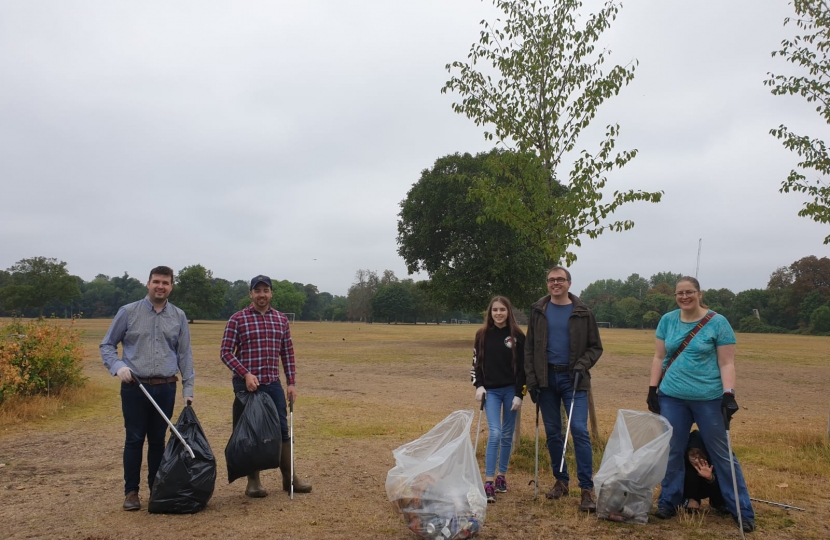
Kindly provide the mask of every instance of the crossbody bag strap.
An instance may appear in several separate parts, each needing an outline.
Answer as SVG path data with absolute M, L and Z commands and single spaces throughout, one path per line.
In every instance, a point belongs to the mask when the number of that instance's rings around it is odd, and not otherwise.
M 690 331 L 681 344 L 676 350 L 666 365 L 662 370 L 660 382 L 661 380 L 661 383 L 667 371 L 672 364 L 686 348 L 692 340 L 699 332 L 717 313 L 713 311 L 709 311 L 705 317 L 699 321 L 697 325 Z

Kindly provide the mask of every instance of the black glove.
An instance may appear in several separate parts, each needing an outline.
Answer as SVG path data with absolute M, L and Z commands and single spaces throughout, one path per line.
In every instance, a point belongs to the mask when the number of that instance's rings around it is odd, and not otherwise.
M 527 392 L 530 397 L 531 401 L 535 404 L 538 403 L 539 396 L 540 390 L 538 386 L 531 386 L 527 388 Z
M 649 411 L 655 414 L 660 414 L 660 408 L 658 396 L 658 386 L 649 386 L 648 396 L 646 401 Z
M 574 384 L 581 383 L 586 379 L 587 375 L 586 371 L 582 369 L 576 368 L 572 370 Z
M 729 425 L 732 417 L 738 410 L 739 408 L 735 398 L 734 394 L 728 392 L 723 394 L 722 401 L 721 410 L 726 428 L 729 429 Z

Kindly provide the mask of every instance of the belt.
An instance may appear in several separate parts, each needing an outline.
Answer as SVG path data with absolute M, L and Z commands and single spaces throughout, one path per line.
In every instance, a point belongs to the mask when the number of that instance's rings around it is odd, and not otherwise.
M 175 375 L 171 377 L 148 377 L 150 378 L 134 377 L 140 383 L 148 385 L 159 385 L 178 382 L 178 379 Z
M 570 367 L 569 365 L 565 365 L 549 364 L 549 369 L 550 369 L 555 372 L 566 372 L 570 371 Z

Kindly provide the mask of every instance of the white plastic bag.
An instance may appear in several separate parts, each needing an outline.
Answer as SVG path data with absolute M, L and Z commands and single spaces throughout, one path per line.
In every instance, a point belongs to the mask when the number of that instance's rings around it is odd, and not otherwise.
M 654 487 L 661 482 L 666 472 L 672 428 L 668 421 L 661 416 L 647 412 L 628 410 L 619 410 L 614 429 L 608 441 L 600 468 L 594 478 L 597 495 L 597 516 L 611 520 L 644 524 L 648 522 L 648 514 L 652 506 Z
M 394 510 L 400 514 L 409 528 L 423 538 L 434 540 L 444 540 L 469 538 L 476 534 L 484 524 L 487 504 L 479 469 L 470 439 L 470 431 L 474 416 L 474 411 L 454 411 L 423 436 L 394 450 L 396 466 L 388 472 L 386 483 L 387 496 Z

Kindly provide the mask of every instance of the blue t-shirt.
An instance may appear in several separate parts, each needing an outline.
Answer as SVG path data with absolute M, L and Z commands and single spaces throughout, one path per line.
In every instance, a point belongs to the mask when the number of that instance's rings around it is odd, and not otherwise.
M 559 305 L 548 302 L 545 311 L 548 329 L 546 350 L 547 354 L 547 362 L 551 364 L 567 366 L 569 363 L 570 341 L 569 330 L 569 319 L 573 311 L 573 302 L 566 305 Z
M 724 316 L 717 314 L 706 324 L 672 364 L 659 387 L 664 394 L 679 399 L 701 401 L 719 399 L 723 393 L 723 388 L 717 356 L 717 347 L 736 343 L 735 334 Z M 656 338 L 664 341 L 666 346 L 666 356 L 663 360 L 664 367 L 692 329 L 697 325 L 699 321 L 685 323 L 680 320 L 680 309 L 664 314 L 656 329 Z

